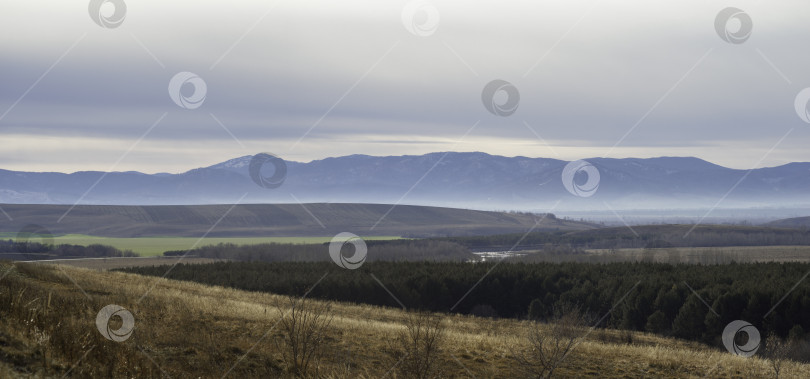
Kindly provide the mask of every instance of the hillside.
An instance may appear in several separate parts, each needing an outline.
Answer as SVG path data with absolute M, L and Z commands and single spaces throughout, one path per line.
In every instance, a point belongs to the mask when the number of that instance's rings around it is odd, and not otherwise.
M 40 225 L 55 234 L 83 234 L 112 237 L 178 236 L 200 237 L 215 225 L 208 237 L 291 236 L 330 236 L 347 231 L 366 236 L 429 236 L 472 235 L 502 233 L 522 233 L 533 227 L 542 218 L 535 230 L 577 230 L 592 229 L 595 225 L 523 213 L 494 212 L 449 208 L 401 205 L 395 207 L 385 204 L 246 204 L 234 205 L 124 206 L 79 205 L 72 209 L 67 216 L 60 220 L 70 207 L 66 205 L 32 205 L 4 204 L 0 206 L 13 219 L 0 224 L 0 232 L 15 233 L 30 224 Z
M 281 320 L 290 317 L 286 299 L 276 295 L 235 290 L 114 272 L 103 272 L 64 266 L 16 264 L 14 268 L 4 265 L 0 269 L 6 276 L 0 283 L 0 375 L 6 377 L 200 377 L 205 378 L 290 377 Z M 645 377 L 768 377 L 773 374 L 769 362 L 757 357 L 743 358 L 698 344 L 644 334 L 582 328 L 585 339 L 578 343 L 555 374 L 561 377 L 640 378 Z M 337 378 L 404 377 L 398 372 L 397 347 L 390 342 L 407 324 L 408 314 L 399 309 L 329 303 L 332 323 L 321 340 L 326 346 L 319 365 L 310 369 L 308 376 L 320 375 Z M 525 321 L 458 316 L 439 316 L 445 331 L 445 340 L 436 356 L 437 364 L 446 378 L 487 377 L 503 378 L 524 377 L 511 357 L 528 348 L 526 333 L 533 324 Z M 94 324 L 98 311 L 109 304 L 120 305 L 134 315 L 134 331 L 124 342 L 114 342 L 103 337 Z M 810 365 L 786 362 L 782 366 L 782 377 L 810 377 Z M 122 325 L 111 320 L 109 326 L 113 331 Z M 327 304 L 311 301 L 315 307 Z M 553 325 L 540 325 L 547 330 Z
M 805 229 L 810 227 L 810 217 L 797 217 L 795 218 L 790 218 L 773 221 L 764 225 L 772 227 L 792 228 L 796 228 Z

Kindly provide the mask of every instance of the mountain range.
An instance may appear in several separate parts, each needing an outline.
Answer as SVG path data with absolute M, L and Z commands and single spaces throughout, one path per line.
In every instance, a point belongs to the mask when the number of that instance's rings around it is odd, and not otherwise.
M 507 157 L 477 152 L 439 152 L 422 155 L 390 156 L 350 155 L 306 162 L 286 161 L 279 169 L 273 185 L 251 178 L 251 160 L 255 165 L 263 163 L 252 156 L 239 157 L 221 163 L 176 174 L 146 174 L 138 172 L 110 172 L 84 171 L 75 173 L 0 171 L 0 203 L 31 204 L 100 204 L 137 205 L 259 203 L 394 203 L 482 209 L 522 210 L 647 209 L 775 207 L 805 206 L 810 203 L 810 163 L 795 163 L 746 171 L 724 167 L 693 157 L 625 158 L 592 158 L 572 163 L 550 158 Z M 262 179 L 273 176 L 273 164 L 259 167 Z

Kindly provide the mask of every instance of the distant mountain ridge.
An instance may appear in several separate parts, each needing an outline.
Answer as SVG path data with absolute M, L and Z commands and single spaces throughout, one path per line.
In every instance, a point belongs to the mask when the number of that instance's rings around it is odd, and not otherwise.
M 615 209 L 729 207 L 791 206 L 810 203 L 810 163 L 795 163 L 747 171 L 727 168 L 694 157 L 624 158 L 593 158 L 584 160 L 598 172 L 599 180 L 590 197 L 579 197 L 564 185 L 564 172 L 569 162 L 547 158 L 507 157 L 477 152 L 439 152 L 422 155 L 388 156 L 352 155 L 318 160 L 306 163 L 286 161 L 287 175 L 282 185 L 273 189 L 263 188 L 252 181 L 248 170 L 252 156 L 245 156 L 178 174 L 145 174 L 137 172 L 110 172 L 91 190 L 87 192 L 104 173 L 100 172 L 53 173 L 23 172 L 0 170 L 0 203 L 39 204 L 72 204 L 81 198 L 81 204 L 155 205 L 170 204 L 220 204 L 237 202 L 264 203 L 320 202 L 327 203 L 396 203 L 483 209 L 604 209 L 606 204 Z M 589 185 L 587 173 L 581 170 L 567 175 L 577 188 Z

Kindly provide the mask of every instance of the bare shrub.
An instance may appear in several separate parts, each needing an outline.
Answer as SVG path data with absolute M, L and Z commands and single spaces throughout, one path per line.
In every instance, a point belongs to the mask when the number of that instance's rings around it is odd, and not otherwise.
M 289 371 L 294 375 L 305 376 L 311 367 L 320 357 L 326 346 L 326 334 L 332 323 L 334 316 L 331 312 L 331 304 L 324 302 L 314 302 L 304 298 L 287 297 L 287 310 L 283 309 L 281 305 L 277 306 L 282 315 L 279 324 L 279 328 L 283 335 L 283 346 L 282 350 L 285 362 Z
M 412 378 L 429 378 L 441 376 L 438 363 L 445 338 L 445 327 L 442 315 L 430 313 L 426 311 L 408 312 L 405 322 L 405 328 L 397 334 L 392 347 L 395 352 L 396 368 L 401 377 Z
M 787 360 L 790 352 L 790 343 L 780 338 L 772 332 L 767 335 L 765 342 L 764 354 L 768 359 L 774 372 L 776 378 L 779 379 L 783 363 Z
M 587 320 L 578 306 L 567 304 L 554 307 L 552 318 L 546 323 L 533 322 L 528 336 L 529 344 L 529 350 L 521 352 L 512 352 L 512 357 L 517 363 L 519 368 L 530 376 L 538 378 L 550 378 L 561 365 L 566 357 L 573 349 L 583 335 Z

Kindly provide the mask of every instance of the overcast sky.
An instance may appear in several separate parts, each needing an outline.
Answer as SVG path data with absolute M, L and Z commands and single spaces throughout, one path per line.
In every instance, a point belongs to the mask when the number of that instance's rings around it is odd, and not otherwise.
M 126 13 L 106 2 L 93 17 L 88 1 L 8 1 L 0 13 L 0 139 L 0 168 L 31 171 L 134 170 L 145 172 L 179 172 L 258 152 L 272 152 L 288 160 L 303 161 L 350 154 L 397 155 L 452 150 L 573 160 L 594 157 L 696 156 L 726 166 L 744 169 L 810 160 L 810 127 L 797 114 L 794 102 L 799 91 L 810 86 L 810 22 L 810 2 L 802 1 L 446 1 L 411 3 L 404 1 L 126 1 Z M 754 22 L 749 38 L 741 43 L 725 42 L 714 26 L 719 12 L 730 5 L 741 9 Z M 519 93 L 518 109 L 508 116 L 495 115 L 485 107 L 481 93 L 492 80 L 508 81 Z M 171 79 L 181 72 L 195 73 L 205 85 L 205 100 L 195 103 L 193 86 L 187 83 L 173 100 L 169 89 Z M 746 26 L 733 17 L 726 26 L 731 34 Z M 501 90 L 494 95 L 496 106 L 512 99 Z M 183 96 L 193 104 L 186 110 L 181 106 Z

